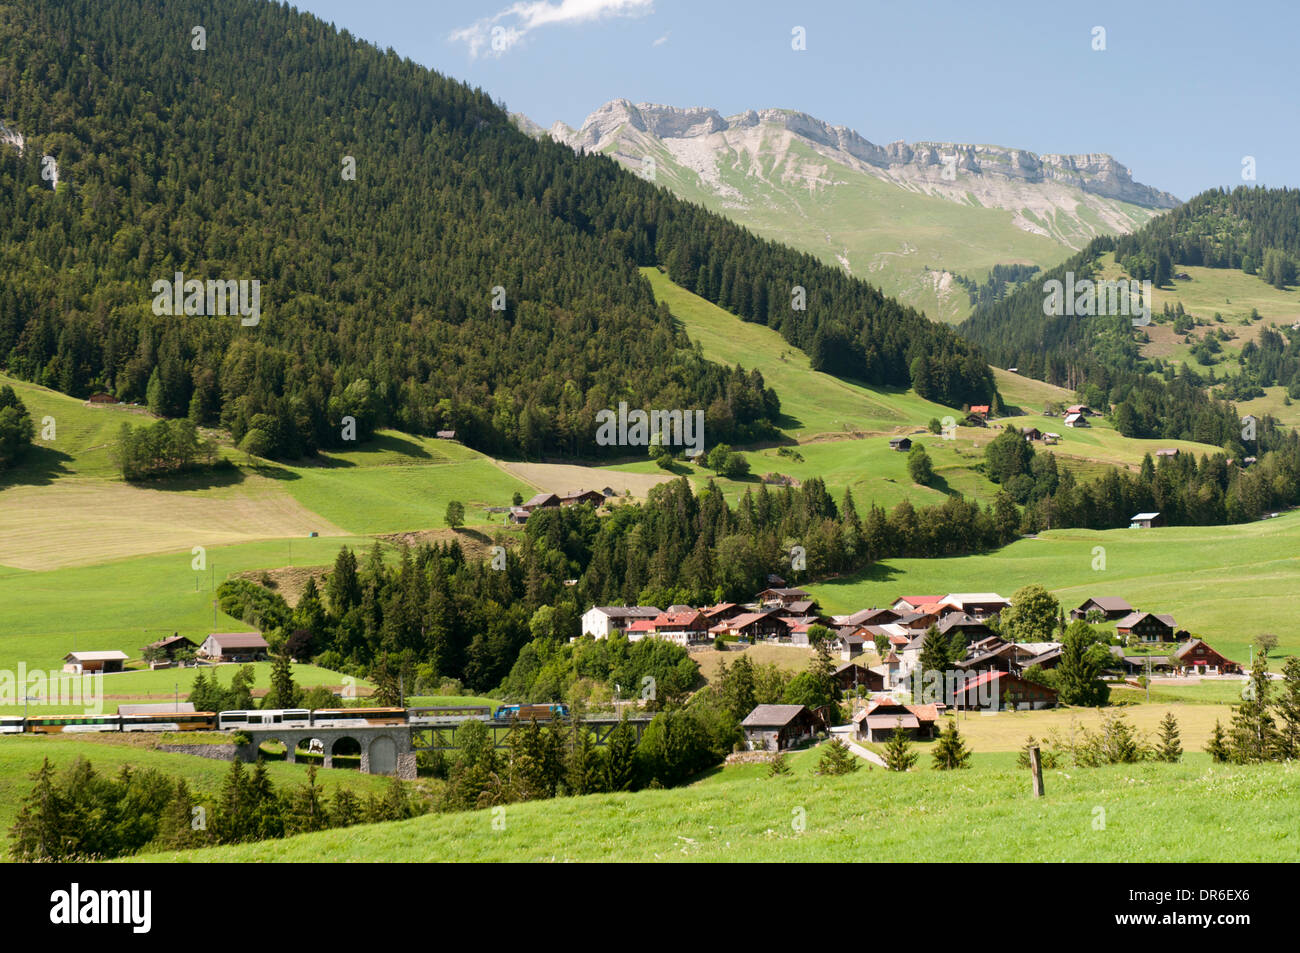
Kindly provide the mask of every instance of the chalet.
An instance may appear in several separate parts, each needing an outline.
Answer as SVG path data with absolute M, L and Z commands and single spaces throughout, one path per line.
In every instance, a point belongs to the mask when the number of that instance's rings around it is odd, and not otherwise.
M 1020 672 L 1035 662 L 1035 652 L 1017 643 L 1002 642 L 997 645 L 983 647 L 972 652 L 964 659 L 955 663 L 955 669 L 975 673 L 989 671 L 996 671 L 1013 673 Z
M 653 619 L 637 619 L 627 625 L 623 632 L 629 642 L 636 642 L 647 637 L 654 637 L 657 632 Z
M 1059 666 L 1062 653 L 1062 647 L 1058 644 L 1053 648 L 1047 649 L 1034 656 L 1028 667 L 1036 666 L 1044 670 L 1052 670 Z
M 933 738 L 939 717 L 938 709 L 934 704 L 916 705 L 904 705 L 887 697 L 873 703 L 854 717 L 858 737 L 869 742 L 884 741 L 900 726 L 913 738 Z
M 742 721 L 747 747 L 751 750 L 785 750 L 811 738 L 824 727 L 820 718 L 804 705 L 757 705 Z
M 868 609 L 864 609 L 847 616 L 834 616 L 833 621 L 838 625 L 856 626 L 871 625 L 877 625 L 897 621 L 900 617 L 898 613 L 890 609 L 873 607 Z
M 709 623 L 710 627 L 729 620 L 747 611 L 744 607 L 734 603 L 724 602 L 700 610 Z
M 1034 710 L 1055 707 L 1057 703 L 1057 692 L 1053 689 L 1026 680 L 1014 674 L 1001 671 L 985 671 L 975 677 L 961 682 L 953 695 L 952 704 L 955 709 L 1010 710 Z
M 1086 418 L 1083 414 L 1075 412 L 1076 413 L 1067 413 L 1064 418 L 1063 422 L 1067 427 L 1076 428 L 1086 428 L 1090 426 Z
M 1161 448 L 1156 451 L 1156 458 L 1166 458 L 1170 459 L 1178 457 L 1180 453 L 1179 448 Z
M 787 633 L 788 629 L 773 612 L 748 612 L 714 626 L 709 630 L 710 634 L 746 640 L 750 642 L 779 638 Z
M 1241 666 L 1221 655 L 1201 639 L 1192 639 L 1172 654 L 1171 659 L 1175 666 L 1183 672 L 1207 675 L 1236 674 L 1241 672 Z
M 595 507 L 599 507 L 604 503 L 605 499 L 604 495 L 598 491 L 579 490 L 573 491 L 561 497 L 560 501 L 562 505 L 573 505 L 587 503 Z
M 1116 657 L 1116 664 L 1111 667 L 1130 677 L 1151 674 L 1158 672 L 1171 672 L 1174 667 L 1174 663 L 1169 656 L 1155 655 L 1125 655 L 1121 646 L 1112 646 L 1111 651 Z
M 178 652 L 188 653 L 188 651 L 197 648 L 189 638 L 175 633 L 173 636 L 154 642 L 145 647 L 143 651 L 159 650 L 168 661 L 174 661 Z
M 990 414 L 990 405 L 971 405 L 968 412 L 984 417 L 988 417 Z
M 939 620 L 937 627 L 940 634 L 950 638 L 955 630 L 960 630 L 966 637 L 968 643 L 973 639 L 985 637 L 994 634 L 983 619 L 973 618 L 961 612 L 948 613 Z
M 517 525 L 525 524 L 529 516 L 529 511 L 522 506 L 518 507 L 511 506 L 505 518 L 505 522 Z
M 684 646 L 706 641 L 710 638 L 707 621 L 702 613 L 688 607 L 674 607 L 649 621 L 653 636 Z
M 63 671 L 74 674 L 99 673 L 114 673 L 123 671 L 123 665 L 129 658 L 126 653 L 115 650 L 108 651 L 93 651 L 71 652 L 64 656 Z
M 558 507 L 561 505 L 559 496 L 553 493 L 538 493 L 522 504 L 522 508 L 530 513 L 536 509 L 543 508 Z
M 831 650 L 840 653 L 841 659 L 847 662 L 859 656 L 865 652 L 867 645 L 873 641 L 860 627 L 847 626 L 838 629 L 830 643 Z
M 912 441 L 907 436 L 891 438 L 889 442 L 891 449 L 897 451 L 906 451 L 911 449 Z
M 966 415 L 963 422 L 966 426 L 973 427 L 988 427 L 986 416 L 973 412 Z
M 1117 597 L 1093 597 L 1071 610 L 1070 614 L 1073 619 L 1086 620 L 1089 614 L 1095 612 L 1100 613 L 1107 621 L 1125 617 L 1134 612 L 1134 608 L 1126 601 Z
M 814 608 L 816 604 L 813 600 L 797 600 L 785 604 L 777 608 L 778 614 L 787 618 L 802 618 L 816 615 Z
M 1165 522 L 1160 513 L 1156 512 L 1144 512 L 1134 515 L 1131 519 L 1130 528 L 1151 528 L 1157 526 L 1162 526 Z
M 1143 642 L 1171 642 L 1175 640 L 1175 621 L 1173 615 L 1145 612 L 1132 612 L 1116 622 L 1116 633 L 1122 636 L 1135 636 Z
M 884 676 L 878 672 L 872 670 L 853 662 L 846 662 L 838 667 L 832 675 L 842 691 L 851 692 L 859 688 L 869 691 L 885 691 Z
M 757 600 L 761 606 L 788 606 L 793 603 L 809 600 L 810 594 L 800 589 L 792 588 L 770 588 L 758 593 Z
M 975 619 L 984 619 L 990 616 L 999 614 L 1002 610 L 1011 606 L 1011 601 L 994 592 L 983 592 L 981 593 L 950 593 L 940 600 L 941 605 L 951 606 Z
M 264 638 L 257 632 L 245 633 L 218 633 L 209 635 L 201 645 L 197 654 L 200 658 L 222 662 L 248 662 L 266 658 L 269 647 Z
M 1043 432 L 1043 443 L 1050 445 L 1054 445 L 1059 443 L 1061 437 L 1058 433 L 1050 432 Z
M 592 635 L 597 638 L 604 638 L 615 632 L 623 630 L 633 622 L 645 619 L 653 619 L 661 614 L 661 610 L 651 606 L 594 606 L 582 615 L 582 633 Z
M 1080 404 L 1072 405 L 1065 408 L 1065 414 L 1078 414 L 1082 416 L 1086 416 L 1092 413 L 1088 405 Z
M 118 404 L 119 400 L 114 396 L 110 394 L 101 392 L 90 395 L 86 403 L 94 405 L 105 405 Z
M 1021 428 L 1020 432 L 1025 437 L 1026 441 L 1041 441 L 1043 437 L 1042 431 L 1035 427 Z

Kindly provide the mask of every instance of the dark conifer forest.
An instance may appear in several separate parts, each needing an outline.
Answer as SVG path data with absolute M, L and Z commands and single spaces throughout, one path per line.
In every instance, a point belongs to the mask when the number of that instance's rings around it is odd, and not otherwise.
M 705 362 L 650 292 L 637 267 L 657 263 L 681 284 L 750 320 L 773 326 L 824 370 L 877 384 L 906 386 L 920 357 L 927 397 L 952 405 L 997 399 L 983 355 L 952 332 L 817 260 L 766 241 L 623 170 L 611 160 L 528 138 L 485 93 L 374 47 L 307 15 L 263 0 L 6 0 L 0 4 L 0 123 L 26 143 L 0 145 L 0 362 L 10 373 L 79 397 L 103 390 L 167 416 L 228 428 L 237 443 L 249 429 L 269 427 L 267 455 L 289 459 L 340 443 L 342 417 L 354 416 L 361 438 L 382 425 L 417 433 L 454 428 L 465 443 L 490 453 L 597 457 L 613 451 L 596 445 L 595 413 L 626 399 L 632 406 L 705 409 L 707 441 L 737 443 L 773 436 L 780 402 L 758 373 Z M 180 272 L 189 281 L 260 281 L 261 318 L 253 327 L 230 315 L 155 315 L 153 283 Z M 793 286 L 806 288 L 807 310 L 791 309 Z

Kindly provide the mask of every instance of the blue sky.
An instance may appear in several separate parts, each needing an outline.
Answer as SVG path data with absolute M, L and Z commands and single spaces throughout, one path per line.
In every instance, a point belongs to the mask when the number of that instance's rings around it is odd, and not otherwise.
M 381 46 L 476 86 L 547 127 L 558 118 L 576 127 L 589 112 L 610 99 L 716 107 L 724 116 L 751 108 L 788 107 L 855 130 L 873 142 L 932 140 L 999 144 L 1044 153 L 1108 152 L 1131 169 L 1136 180 L 1187 198 L 1209 187 L 1241 185 L 1243 156 L 1254 156 L 1258 185 L 1300 186 L 1300 121 L 1295 114 L 1300 84 L 1296 45 L 1300 6 L 1293 3 L 1127 3 L 915 2 L 636 0 L 297 0 L 297 6 Z M 792 29 L 805 29 L 806 50 L 792 50 Z M 1094 50 L 1094 27 L 1105 28 L 1105 50 Z

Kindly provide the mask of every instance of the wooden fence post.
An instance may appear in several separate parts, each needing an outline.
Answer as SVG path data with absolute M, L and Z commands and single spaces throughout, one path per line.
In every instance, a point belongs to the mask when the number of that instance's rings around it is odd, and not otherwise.
M 1044 789 L 1040 749 L 1036 746 L 1029 748 L 1029 754 L 1030 766 L 1033 778 L 1033 794 L 1036 798 L 1044 796 Z

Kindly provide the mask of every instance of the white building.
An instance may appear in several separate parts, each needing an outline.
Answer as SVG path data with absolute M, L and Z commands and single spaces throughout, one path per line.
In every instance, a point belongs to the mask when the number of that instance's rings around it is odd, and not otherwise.
M 662 613 L 657 607 L 639 606 L 594 606 L 582 615 L 582 632 L 598 638 L 605 638 L 615 632 L 624 630 L 632 622 L 643 619 L 654 619 Z

